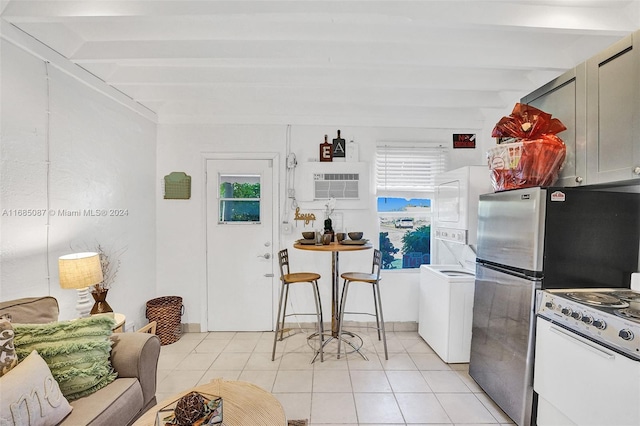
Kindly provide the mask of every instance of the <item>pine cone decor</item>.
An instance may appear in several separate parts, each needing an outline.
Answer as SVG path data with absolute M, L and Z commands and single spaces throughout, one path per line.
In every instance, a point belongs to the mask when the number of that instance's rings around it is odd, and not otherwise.
M 178 425 L 184 426 L 191 425 L 204 416 L 204 398 L 196 392 L 191 392 L 180 399 L 175 408 L 174 414 Z

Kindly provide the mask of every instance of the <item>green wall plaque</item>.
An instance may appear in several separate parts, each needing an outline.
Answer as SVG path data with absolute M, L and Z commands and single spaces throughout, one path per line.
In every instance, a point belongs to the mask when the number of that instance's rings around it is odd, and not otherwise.
M 173 172 L 164 177 L 164 199 L 190 199 L 191 193 L 191 176 L 190 176 L 183 172 Z

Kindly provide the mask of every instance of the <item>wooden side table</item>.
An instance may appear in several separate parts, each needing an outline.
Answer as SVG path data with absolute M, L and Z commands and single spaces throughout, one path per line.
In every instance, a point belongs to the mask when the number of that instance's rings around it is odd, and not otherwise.
M 114 333 L 119 333 L 124 332 L 125 328 L 126 317 L 124 314 L 118 313 L 114 313 L 114 316 L 115 324 L 112 330 L 113 330 Z
M 124 332 L 125 328 L 126 317 L 124 314 L 112 312 L 110 313 L 103 313 L 91 315 L 94 316 L 101 315 L 108 316 L 114 319 L 115 323 L 112 329 L 113 333 L 119 333 Z

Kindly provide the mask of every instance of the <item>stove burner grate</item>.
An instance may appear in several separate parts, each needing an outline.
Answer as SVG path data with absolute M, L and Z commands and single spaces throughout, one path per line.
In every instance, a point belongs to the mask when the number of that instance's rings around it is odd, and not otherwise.
M 568 298 L 588 305 L 595 306 L 613 308 L 627 308 L 630 304 L 622 300 L 612 294 L 608 293 L 586 292 L 571 292 L 565 294 Z

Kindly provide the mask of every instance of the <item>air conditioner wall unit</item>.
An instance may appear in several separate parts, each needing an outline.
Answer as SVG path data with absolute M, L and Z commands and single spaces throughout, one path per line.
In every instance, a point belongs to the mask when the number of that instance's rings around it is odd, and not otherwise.
M 332 197 L 336 199 L 336 209 L 368 209 L 370 198 L 369 165 L 363 162 L 311 162 L 300 164 L 296 171 L 296 199 L 300 202 L 325 202 Z

